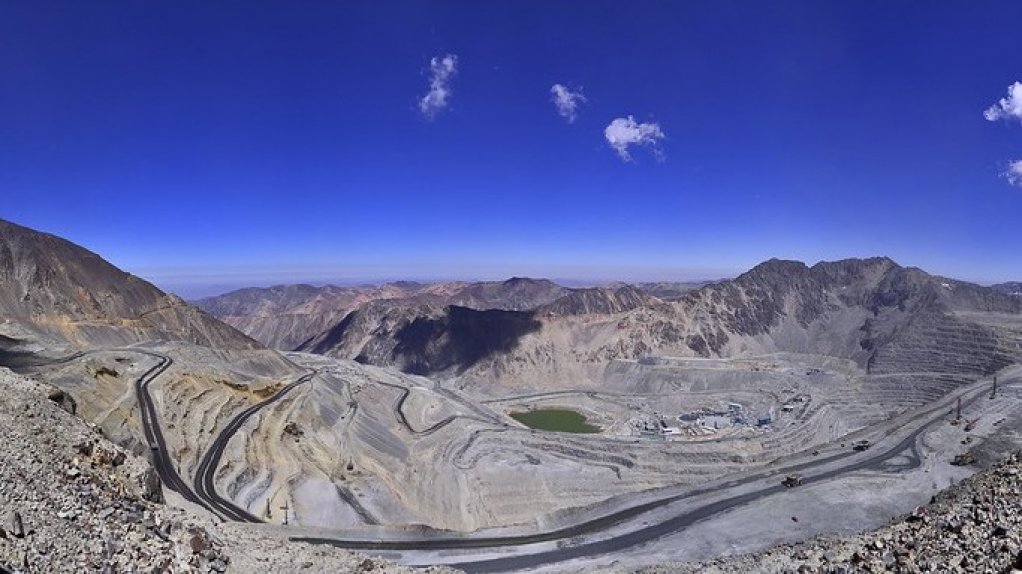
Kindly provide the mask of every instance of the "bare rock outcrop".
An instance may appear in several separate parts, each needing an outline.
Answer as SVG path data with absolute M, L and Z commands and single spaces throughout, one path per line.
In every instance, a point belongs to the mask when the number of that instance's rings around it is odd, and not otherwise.
M 339 286 L 283 285 L 264 288 L 247 288 L 195 301 L 195 305 L 270 347 L 285 350 L 292 350 L 338 324 L 353 310 L 373 302 L 397 302 L 410 307 L 421 305 L 453 305 L 479 310 L 526 311 L 552 302 L 573 291 L 547 280 L 515 277 L 505 281 L 492 281 L 468 283 L 450 282 L 431 284 L 404 281 L 372 285 Z
M 356 361 L 369 364 L 395 366 L 408 373 L 429 374 L 445 371 L 462 372 L 490 356 L 503 354 L 513 350 L 523 336 L 539 330 L 542 325 L 531 311 L 478 310 L 455 306 L 420 305 L 412 307 L 379 301 L 353 312 L 335 327 L 303 345 L 302 350 L 341 357 L 352 355 Z
M 558 299 L 529 311 L 539 327 L 516 333 L 514 344 L 498 345 L 468 361 L 446 362 L 430 356 L 430 350 L 445 349 L 455 340 L 489 340 L 493 329 L 505 328 L 499 321 L 482 320 L 483 313 L 435 303 L 412 303 L 406 300 L 375 301 L 359 306 L 338 323 L 304 344 L 302 350 L 435 376 L 470 376 L 471 381 L 537 380 L 567 373 L 593 373 L 592 368 L 615 359 L 636 359 L 649 354 L 709 357 L 732 357 L 775 352 L 820 354 L 854 360 L 862 369 L 878 374 L 923 371 L 985 376 L 1022 359 L 1022 300 L 994 289 L 928 274 L 916 268 L 902 267 L 887 257 L 821 262 L 811 266 L 795 261 L 769 260 L 734 279 L 707 284 L 668 303 L 637 287 L 624 285 L 587 289 L 571 289 Z

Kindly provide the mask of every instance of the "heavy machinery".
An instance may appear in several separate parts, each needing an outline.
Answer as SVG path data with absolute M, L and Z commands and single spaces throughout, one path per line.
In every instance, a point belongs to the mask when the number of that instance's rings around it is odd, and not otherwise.
M 971 450 L 967 450 L 960 454 L 955 456 L 951 463 L 952 465 L 957 466 L 965 466 L 971 464 L 975 462 L 975 458 Z
M 869 440 L 862 439 L 853 443 L 853 450 L 858 451 L 864 451 L 870 448 L 871 444 Z

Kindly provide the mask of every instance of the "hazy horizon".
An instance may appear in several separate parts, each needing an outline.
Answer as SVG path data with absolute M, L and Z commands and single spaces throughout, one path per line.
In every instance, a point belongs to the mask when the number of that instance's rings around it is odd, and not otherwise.
M 264 288 L 286 285 L 307 284 L 315 286 L 335 285 L 342 286 L 375 285 L 403 281 L 423 283 L 503 281 L 516 277 L 548 280 L 566 287 L 598 286 L 616 282 L 631 283 L 662 282 L 703 282 L 729 278 L 738 275 L 741 271 L 718 270 L 717 274 L 710 270 L 666 270 L 661 274 L 633 274 L 625 273 L 618 276 L 611 272 L 570 275 L 541 273 L 537 268 L 530 272 L 487 272 L 478 270 L 459 275 L 431 274 L 427 272 L 403 273 L 396 270 L 389 274 L 346 275 L 325 270 L 317 273 L 286 271 L 270 273 L 240 271 L 233 274 L 164 274 L 143 269 L 127 271 L 154 284 L 162 290 L 173 293 L 190 300 L 219 295 L 245 288 Z
M 711 282 L 733 278 L 757 265 L 763 261 L 741 269 L 696 269 L 692 268 L 631 270 L 616 273 L 612 270 L 590 269 L 588 273 L 566 274 L 561 270 L 551 270 L 547 273 L 535 268 L 523 272 L 490 270 L 486 271 L 476 270 L 459 275 L 431 274 L 423 271 L 403 273 L 398 270 L 387 273 L 348 275 L 326 269 L 315 272 L 308 270 L 279 270 L 273 274 L 264 271 L 236 269 L 233 273 L 204 273 L 193 270 L 189 273 L 170 272 L 157 270 L 127 270 L 135 275 L 151 282 L 161 289 L 191 300 L 220 295 L 246 288 L 264 288 L 289 285 L 306 284 L 318 287 L 329 285 L 344 286 L 376 285 L 404 281 L 424 283 L 505 281 L 512 278 L 545 279 L 566 287 L 583 287 L 604 285 L 617 282 L 630 284 L 665 282 L 688 283 Z M 986 286 L 1022 280 L 1010 277 L 997 280 L 988 280 L 957 276 L 922 268 L 927 273 Z M 906 267 L 919 267 L 900 261 L 895 262 Z M 823 260 L 802 262 L 810 266 Z

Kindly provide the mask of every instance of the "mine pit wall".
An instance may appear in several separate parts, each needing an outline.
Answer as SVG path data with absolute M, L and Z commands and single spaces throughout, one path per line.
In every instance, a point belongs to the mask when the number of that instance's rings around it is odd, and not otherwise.
M 191 476 L 201 457 L 219 431 L 230 419 L 235 412 L 248 406 L 253 398 L 220 383 L 217 378 L 195 373 L 174 373 L 166 375 L 166 380 L 149 386 L 157 403 L 161 426 L 172 456 L 178 462 L 182 476 L 187 477 Z
M 370 480 L 386 487 L 386 494 L 410 513 L 413 521 L 440 527 L 463 523 L 465 485 L 461 483 L 461 474 L 454 468 L 436 459 L 431 447 L 444 435 L 443 431 L 423 438 L 410 438 L 406 430 L 398 426 L 389 410 L 394 402 L 396 391 L 385 387 L 378 387 L 372 398 L 359 396 L 359 401 L 375 400 L 386 406 L 386 410 L 376 410 L 361 405 L 347 432 L 348 438 L 343 445 L 344 453 L 336 453 L 353 461 L 356 473 L 364 480 Z
M 181 474 L 186 480 L 190 479 L 201 456 L 223 428 L 238 412 L 262 400 L 305 372 L 273 351 L 247 351 L 243 352 L 217 351 L 191 346 L 182 346 L 167 352 L 176 362 L 149 386 L 158 411 L 161 427 L 172 455 L 179 462 Z
M 1014 330 L 967 322 L 950 315 L 924 315 L 912 322 L 888 344 L 878 349 L 871 362 L 871 372 L 877 374 L 915 372 L 932 372 L 955 373 L 967 375 L 989 375 L 1013 363 L 1022 361 L 1022 352 L 1019 347 L 1022 336 Z
M 135 385 L 136 380 L 160 361 L 157 357 L 147 354 L 151 350 L 171 357 L 175 362 L 149 385 L 169 452 L 183 478 L 190 481 L 200 456 L 220 430 L 239 410 L 265 398 L 258 392 L 269 390 L 300 375 L 303 371 L 273 351 L 219 351 L 177 343 L 159 347 L 112 350 L 91 350 L 81 357 L 67 362 L 40 367 L 37 376 L 60 389 L 73 398 L 77 415 L 98 425 L 106 438 L 138 454 L 148 455 L 148 447 L 142 431 Z
M 66 363 L 42 367 L 36 376 L 60 389 L 73 399 L 77 415 L 99 427 L 106 438 L 138 454 L 149 454 L 141 425 L 135 381 L 160 360 L 140 350 L 126 350 L 92 351 L 82 357 Z M 183 372 L 180 360 L 150 384 L 149 388 L 156 404 L 161 427 L 175 460 L 179 460 L 182 473 L 190 471 L 196 462 L 196 458 L 204 449 L 212 431 L 220 426 L 233 410 L 246 404 L 245 399 L 220 383 L 227 375 L 223 369 L 212 369 L 216 374 L 199 373 L 203 368 L 196 365 L 197 372 Z
M 269 499 L 274 523 L 282 520 L 281 506 L 286 504 L 290 510 L 290 521 L 319 526 L 357 526 L 368 517 L 388 523 L 426 523 L 414 510 L 417 506 L 445 500 L 426 486 L 436 487 L 430 475 L 431 459 L 425 456 L 419 467 L 412 463 L 415 442 L 410 444 L 395 425 L 392 410 L 397 391 L 381 385 L 368 387 L 353 398 L 377 408 L 351 405 L 353 399 L 342 380 L 328 376 L 317 376 L 313 385 L 295 390 L 294 395 L 275 403 L 253 418 L 231 442 L 217 480 L 221 490 L 257 516 L 264 516 Z M 343 498 L 351 496 L 352 488 L 360 493 L 357 509 Z M 295 437 L 284 429 L 292 422 L 301 434 Z
M 234 494 L 258 516 L 264 511 L 266 493 L 294 498 L 306 481 L 328 480 L 358 490 L 359 501 L 383 524 L 427 523 L 434 527 L 465 530 L 533 521 L 539 508 L 549 511 L 589 505 L 619 494 L 674 484 L 697 484 L 842 435 L 890 410 L 904 410 L 936 398 L 972 378 L 888 375 L 865 378 L 847 360 L 779 354 L 769 357 L 718 362 L 719 369 L 689 369 L 691 375 L 676 376 L 686 384 L 679 387 L 670 369 L 653 368 L 630 361 L 617 361 L 606 367 L 605 386 L 628 388 L 646 384 L 646 389 L 674 393 L 697 389 L 701 393 L 735 393 L 766 377 L 804 377 L 804 383 L 820 387 L 805 407 L 793 415 L 798 424 L 777 428 L 771 435 L 748 440 L 696 443 L 637 443 L 594 437 L 554 436 L 522 430 L 505 430 L 462 420 L 426 436 L 415 435 L 400 425 L 393 410 L 401 391 L 370 379 L 383 375 L 375 369 L 351 365 L 342 380 L 361 380 L 357 412 L 348 413 L 349 396 L 343 385 L 316 383 L 307 398 L 275 404 L 253 420 L 258 428 L 240 433 L 235 441 L 277 442 L 285 422 L 293 420 L 311 428 L 319 421 L 332 421 L 324 435 L 318 432 L 313 447 L 309 436 L 298 442 L 282 441 L 277 452 L 246 444 L 230 447 L 238 452 L 218 478 L 222 492 Z M 417 390 L 405 403 L 405 413 L 413 429 L 436 418 L 415 412 L 430 405 Z M 820 362 L 837 373 L 808 374 L 808 366 Z M 351 459 L 356 470 L 340 482 L 343 465 Z M 271 480 L 263 470 L 271 463 L 278 465 Z M 878 397 L 879 408 L 862 399 L 870 394 Z M 390 372 L 388 382 L 411 382 Z M 761 364 L 777 371 L 755 370 Z M 802 366 L 785 365 L 800 358 Z M 852 405 L 849 411 L 838 410 L 839 405 Z M 729 363 L 746 370 L 725 369 Z
M 279 507 L 284 506 L 288 495 L 288 480 L 293 474 L 296 464 L 288 446 L 282 441 L 283 429 L 288 419 L 279 413 L 288 411 L 290 397 L 271 405 L 251 418 L 231 440 L 225 453 L 224 462 L 215 476 L 215 484 L 222 485 L 219 490 L 241 507 L 260 518 L 267 518 L 266 509 L 270 508 L 272 513 L 280 514 Z
M 974 376 L 948 374 L 922 374 L 878 375 L 859 379 L 856 383 L 834 391 L 827 399 L 833 406 L 835 412 L 848 426 L 852 431 L 887 419 L 904 411 L 920 407 L 937 400 L 959 387 L 974 381 Z
M 590 443 L 582 440 L 565 445 L 565 440 L 522 431 L 513 436 L 498 429 L 482 428 L 470 421 L 448 426 L 426 436 L 409 436 L 408 430 L 396 424 L 392 409 L 399 391 L 380 385 L 367 385 L 355 398 L 361 402 L 357 414 L 331 444 L 336 450 L 318 455 L 337 461 L 353 460 L 356 471 L 340 484 L 356 486 L 364 493 L 367 480 L 386 485 L 384 492 L 374 491 L 404 507 L 403 512 L 388 511 L 389 501 L 363 498 L 362 503 L 385 523 L 428 523 L 435 527 L 467 530 L 535 519 L 537 506 L 554 509 L 574 501 L 580 506 L 620 492 L 642 487 L 643 483 L 623 484 L 609 467 L 621 463 L 618 442 Z M 258 474 L 246 474 L 230 488 L 245 497 L 246 490 L 239 482 L 266 480 Z M 675 480 L 673 469 L 662 468 L 653 487 Z M 322 465 L 322 460 L 305 460 L 300 473 L 311 475 L 310 466 Z M 311 456 L 284 442 L 296 459 Z M 529 455 L 543 461 L 541 466 L 529 462 Z M 285 418 L 270 409 L 265 416 Z M 261 429 L 251 436 L 262 436 Z

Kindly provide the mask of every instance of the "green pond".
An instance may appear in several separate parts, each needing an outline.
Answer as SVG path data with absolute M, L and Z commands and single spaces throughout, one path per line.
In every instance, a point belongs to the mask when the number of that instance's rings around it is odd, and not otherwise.
M 512 418 L 531 428 L 539 430 L 576 433 L 600 433 L 600 428 L 586 422 L 586 417 L 578 412 L 566 409 L 547 408 L 549 409 L 540 409 L 523 412 L 509 413 Z

